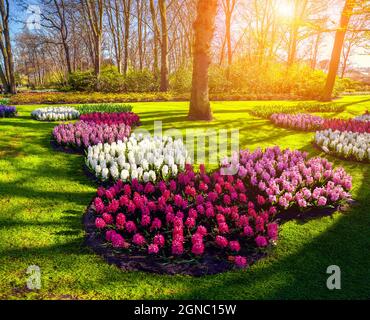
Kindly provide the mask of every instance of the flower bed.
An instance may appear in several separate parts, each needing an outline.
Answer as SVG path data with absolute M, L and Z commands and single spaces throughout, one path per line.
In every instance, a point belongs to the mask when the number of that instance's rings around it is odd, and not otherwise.
M 79 121 L 75 123 L 65 124 L 61 124 L 55 127 L 52 134 L 54 141 L 60 146 L 78 150 L 81 151 L 89 146 L 98 144 L 99 143 L 113 143 L 114 141 L 123 140 L 129 136 L 131 132 L 131 127 L 124 124 L 116 124 L 112 125 L 102 124 L 98 124 L 91 122 Z
M 85 161 L 87 166 L 94 175 L 101 181 L 122 179 L 124 181 L 130 181 L 133 179 L 139 179 L 139 181 L 150 181 L 154 182 L 160 179 L 165 179 L 176 176 L 178 172 L 184 170 L 187 159 L 187 151 L 181 139 L 175 140 L 169 137 L 158 138 L 132 134 L 128 140 L 110 144 L 99 144 L 89 147 Z
M 16 107 L 12 106 L 2 105 L 0 105 L 0 118 L 5 117 L 12 117 L 16 116 L 17 112 Z
M 279 113 L 271 115 L 270 119 L 275 125 L 280 126 L 286 128 L 290 128 L 305 131 L 314 131 L 321 128 L 324 122 L 324 119 L 318 116 L 307 114 L 290 114 Z
M 110 113 L 115 112 L 131 112 L 133 107 L 131 105 L 125 104 L 116 104 L 104 103 L 100 103 L 98 104 L 84 104 L 76 106 L 75 107 L 80 113 L 81 115 L 86 114 L 98 112 L 106 112 Z
M 347 131 L 363 133 L 370 133 L 370 122 L 355 120 L 351 119 L 347 120 L 341 119 L 325 119 L 324 123 L 322 127 L 323 130 L 328 129 L 340 131 Z
M 33 118 L 36 120 L 43 121 L 65 121 L 69 120 L 78 119 L 80 115 L 79 110 L 78 112 L 75 108 L 67 107 L 48 107 L 46 108 L 40 108 L 32 111 L 31 116 Z
M 132 127 L 139 125 L 140 121 L 139 116 L 136 114 L 132 112 L 111 113 L 101 112 L 93 112 L 95 113 L 84 114 L 80 116 L 80 120 L 87 122 L 93 122 L 97 124 L 106 124 L 110 125 L 115 124 L 120 124 L 122 123 L 128 125 Z
M 348 159 L 350 159 L 365 162 L 370 162 L 370 133 L 346 132 L 334 131 L 330 129 L 316 132 L 315 137 L 315 144 L 321 148 L 324 152 Z
M 281 210 L 286 210 L 291 208 L 295 208 L 303 210 L 326 206 L 335 206 L 340 202 L 347 201 L 350 197 L 348 192 L 352 186 L 352 177 L 345 173 L 344 168 L 333 169 L 332 165 L 327 159 L 318 157 L 307 159 L 307 153 L 303 153 L 299 151 L 292 151 L 288 149 L 282 151 L 279 147 L 267 148 L 265 152 L 259 149 L 252 153 L 247 150 L 241 152 L 239 162 L 235 158 L 232 163 L 226 165 L 226 167 L 235 166 L 238 171 L 238 176 L 248 184 L 249 198 L 257 195 L 261 202 L 268 201 L 271 205 L 276 206 Z
M 354 120 L 361 121 L 370 121 L 370 114 L 367 110 L 363 115 L 355 117 Z
M 344 106 L 334 103 L 329 103 L 307 102 L 303 102 L 293 105 L 280 104 L 272 105 L 260 105 L 253 108 L 250 112 L 252 115 L 263 118 L 268 119 L 272 116 L 271 115 L 276 113 L 283 114 L 309 113 L 322 112 L 341 112 L 345 110 Z
M 272 244 L 278 240 L 278 225 L 275 220 L 278 212 L 290 208 L 313 209 L 333 206 L 350 199 L 351 178 L 341 169 L 333 169 L 331 164 L 327 160 L 318 158 L 306 159 L 307 155 L 297 151 L 283 150 L 276 147 L 264 151 L 258 150 L 254 152 L 242 151 L 240 155 L 241 163 L 237 175 L 231 176 L 222 175 L 219 170 L 208 175 L 202 165 L 199 173 L 195 173 L 190 165 L 186 165 L 185 171 L 166 181 L 140 183 L 135 179 L 130 183 L 118 182 L 108 189 L 99 188 L 87 215 L 88 243 L 95 244 L 94 248 L 112 262 L 127 270 L 142 270 L 171 273 L 204 274 L 221 272 L 233 266 L 243 268 L 252 263 Z M 231 165 L 235 165 L 238 161 L 234 158 Z

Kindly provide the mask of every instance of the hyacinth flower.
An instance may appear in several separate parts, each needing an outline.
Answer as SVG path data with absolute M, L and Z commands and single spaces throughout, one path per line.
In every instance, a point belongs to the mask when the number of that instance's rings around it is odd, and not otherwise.
M 77 119 L 79 118 L 80 114 L 75 108 L 69 107 L 48 107 L 44 108 L 40 108 L 32 111 L 31 113 L 31 117 L 39 121 L 65 121 Z
M 84 114 L 80 116 L 80 120 L 87 122 L 93 122 L 97 124 L 105 124 L 110 125 L 123 124 L 131 126 L 129 127 L 134 127 L 139 125 L 140 123 L 140 119 L 138 115 L 132 112 L 119 112 L 114 113 L 100 112 L 96 112 L 94 113 Z
M 270 119 L 275 125 L 280 126 L 286 128 L 290 128 L 305 131 L 313 131 L 322 128 L 324 121 L 321 117 L 308 114 L 289 114 L 280 113 L 276 114 L 272 114 Z
M 151 181 L 166 180 L 177 175 L 177 174 L 185 169 L 185 165 L 190 162 L 185 145 L 181 139 L 174 140 L 170 137 L 151 137 L 133 134 L 125 141 L 119 141 L 111 143 L 99 143 L 88 148 L 85 161 L 86 165 L 97 178 L 102 181 L 111 180 L 115 180 L 130 181 L 134 179 L 146 182 Z
M 325 130 L 316 132 L 314 140 L 315 144 L 321 149 L 325 152 L 332 154 L 332 155 L 363 162 L 370 162 L 370 133 L 349 132 L 347 131 L 342 132 L 329 129 L 330 130 Z
M 308 158 L 306 153 L 294 150 L 281 150 L 278 146 L 264 150 L 258 149 L 253 152 L 246 150 L 240 151 L 240 166 L 237 174 L 233 176 L 222 175 L 220 169 L 208 174 L 202 165 L 199 172 L 194 172 L 192 165 L 186 164 L 184 170 L 168 180 L 150 181 L 140 181 L 135 178 L 129 184 L 119 179 L 113 186 L 106 188 L 100 187 L 93 202 L 95 213 L 95 223 L 97 230 L 111 246 L 125 250 L 129 247 L 131 253 L 139 252 L 153 256 L 187 258 L 199 258 L 210 252 L 222 259 L 233 262 L 236 267 L 246 267 L 248 260 L 246 255 L 262 250 L 278 240 L 278 225 L 275 220 L 277 214 L 293 206 L 301 209 L 333 206 L 349 199 L 353 179 L 341 168 L 334 169 L 331 163 L 321 158 Z
M 110 125 L 104 124 L 98 124 L 91 122 L 78 121 L 77 123 L 62 124 L 55 127 L 52 134 L 57 144 L 63 146 L 81 150 L 93 145 L 101 143 L 112 143 L 119 140 L 125 140 L 131 134 L 131 127 L 127 125 L 123 124 Z
M 0 117 L 12 117 L 16 116 L 17 112 L 16 107 L 12 106 L 0 105 Z

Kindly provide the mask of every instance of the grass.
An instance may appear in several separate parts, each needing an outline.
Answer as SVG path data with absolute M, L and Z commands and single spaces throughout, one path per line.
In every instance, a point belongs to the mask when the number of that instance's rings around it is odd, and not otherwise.
M 50 134 L 56 123 L 38 122 L 30 119 L 30 112 L 40 106 L 18 106 L 19 117 L 11 119 L 0 119 L 0 299 L 309 299 L 345 299 L 370 297 L 370 262 L 369 247 L 370 208 L 369 165 L 329 158 L 337 165 L 341 165 L 352 174 L 354 181 L 353 195 L 357 203 L 348 212 L 303 222 L 291 221 L 284 224 L 281 229 L 279 242 L 268 257 L 260 261 L 245 271 L 233 271 L 213 276 L 194 278 L 187 276 L 163 276 L 141 272 L 122 272 L 114 266 L 110 266 L 83 244 L 84 236 L 82 216 L 97 187 L 82 173 L 83 156 L 54 152 L 49 145 Z M 274 127 L 269 121 L 251 116 L 247 110 L 269 102 L 216 102 L 212 104 L 215 118 L 214 122 L 187 122 L 186 117 L 188 104 L 183 102 L 145 103 L 134 103 L 133 111 L 141 116 L 143 127 L 153 131 L 153 121 L 163 120 L 163 129 L 175 128 L 183 131 L 187 128 L 220 129 L 240 128 L 240 147 L 253 149 L 275 145 L 308 151 L 311 156 L 326 156 L 311 145 L 313 134 Z M 369 98 L 362 96 L 349 96 L 336 101 L 346 107 L 345 112 L 325 115 L 349 118 L 361 114 L 368 108 Z M 342 289 L 331 291 L 326 288 L 327 266 L 335 264 L 342 269 Z M 29 265 L 39 265 L 42 273 L 42 289 L 35 291 L 26 289 L 27 271 Z

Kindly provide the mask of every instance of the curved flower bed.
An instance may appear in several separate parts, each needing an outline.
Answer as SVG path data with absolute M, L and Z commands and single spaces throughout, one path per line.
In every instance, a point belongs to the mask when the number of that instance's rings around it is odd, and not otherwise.
M 299 151 L 292 151 L 288 149 L 282 151 L 278 146 L 271 148 L 267 148 L 264 153 L 260 148 L 251 153 L 249 150 L 241 151 L 239 161 L 235 158 L 231 163 L 226 165 L 226 167 L 235 166 L 238 171 L 238 176 L 244 180 L 248 185 L 248 191 L 252 193 L 250 196 L 257 195 L 261 202 L 268 201 L 271 205 L 276 206 L 282 210 L 286 210 L 290 208 L 297 208 L 303 210 L 319 207 L 328 206 L 335 206 L 339 202 L 345 201 L 350 199 L 350 195 L 348 192 L 352 186 L 352 178 L 341 168 L 333 169 L 332 165 L 327 159 L 318 157 L 307 159 L 307 153 L 303 153 Z
M 12 106 L 0 105 L 0 118 L 3 117 L 12 117 L 16 116 L 17 112 L 16 107 Z
M 133 179 L 146 182 L 150 181 L 155 182 L 161 179 L 166 179 L 176 176 L 178 172 L 184 170 L 187 159 L 187 151 L 181 139 L 175 140 L 169 137 L 158 138 L 132 134 L 128 140 L 110 144 L 99 144 L 89 147 L 85 161 L 87 166 L 94 175 L 101 181 L 122 179 L 124 181 L 130 181 Z
M 315 137 L 315 141 L 316 145 L 320 147 L 324 152 L 348 159 L 351 159 L 359 161 L 366 162 L 370 161 L 370 133 L 346 132 L 334 131 L 330 129 L 327 130 L 316 132 Z
M 370 121 L 370 114 L 367 110 L 365 113 L 366 114 L 364 114 L 360 116 L 355 117 L 354 120 L 361 121 Z
M 233 266 L 243 268 L 252 263 L 261 256 L 267 247 L 276 242 L 278 235 L 277 213 L 290 207 L 311 208 L 334 206 L 350 198 L 351 178 L 341 169 L 334 170 L 329 162 L 321 158 L 306 159 L 306 155 L 297 151 L 281 150 L 278 147 L 252 153 L 245 151 L 241 152 L 241 165 L 236 176 L 222 176 L 220 170 L 208 175 L 202 165 L 199 173 L 195 173 L 190 165 L 186 165 L 184 172 L 179 173 L 177 177 L 166 181 L 140 183 L 135 179 L 131 183 L 125 183 L 120 180 L 110 188 L 99 188 L 87 215 L 88 242 L 109 260 L 127 270 L 143 270 L 169 273 L 204 274 L 221 272 Z
M 351 119 L 347 120 L 341 119 L 325 119 L 324 123 L 322 127 L 322 130 L 328 129 L 340 131 L 347 131 L 363 133 L 370 133 L 370 122 L 362 121 Z
M 314 116 L 309 114 L 290 114 L 278 113 L 271 115 L 270 119 L 274 124 L 278 126 L 306 131 L 313 131 L 321 128 L 324 122 L 324 119 L 318 116 Z
M 138 115 L 132 112 L 111 113 L 101 112 L 93 112 L 95 113 L 90 113 L 81 115 L 80 118 L 81 121 L 89 122 L 93 122 L 99 124 L 106 124 L 110 125 L 119 124 L 123 124 L 121 123 L 128 125 L 132 127 L 139 125 L 140 121 L 140 119 Z
M 43 121 L 62 121 L 78 119 L 80 115 L 79 110 L 78 112 L 75 108 L 67 107 L 48 107 L 46 108 L 40 108 L 32 111 L 30 116 L 36 120 Z
M 113 143 L 114 141 L 123 140 L 129 136 L 131 132 L 131 127 L 124 124 L 106 125 L 108 124 L 98 124 L 90 122 L 79 121 L 75 123 L 65 124 L 60 124 L 53 129 L 52 135 L 56 143 L 61 146 L 73 149 L 82 150 L 87 147 L 101 143 Z
M 362 120 L 356 119 L 328 119 L 308 114 L 293 114 L 277 113 L 271 115 L 270 119 L 275 125 L 287 128 L 295 129 L 305 131 L 311 131 L 329 129 L 341 131 L 361 132 L 361 133 L 365 132 L 370 133 L 370 122 Z

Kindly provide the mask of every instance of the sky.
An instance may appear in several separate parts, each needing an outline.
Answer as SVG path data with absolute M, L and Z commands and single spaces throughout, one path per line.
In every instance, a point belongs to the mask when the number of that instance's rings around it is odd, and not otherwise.
M 13 38 L 18 33 L 24 28 L 25 24 L 32 14 L 29 10 L 28 13 L 21 4 L 22 1 L 26 5 L 32 6 L 39 2 L 36 0 L 31 1 L 25 0 L 9 0 L 10 5 L 11 27 L 11 34 Z M 370 54 L 366 54 L 365 49 L 355 51 L 350 58 L 350 64 L 355 67 L 364 68 L 370 68 Z M 330 59 L 332 49 L 334 40 L 334 34 L 326 38 L 328 38 L 323 44 L 322 48 L 320 48 L 321 54 L 321 59 Z M 289 8 L 283 8 L 283 14 L 287 14 L 286 9 L 289 15 Z M 339 15 L 337 14 L 333 14 L 333 19 L 338 19 Z

